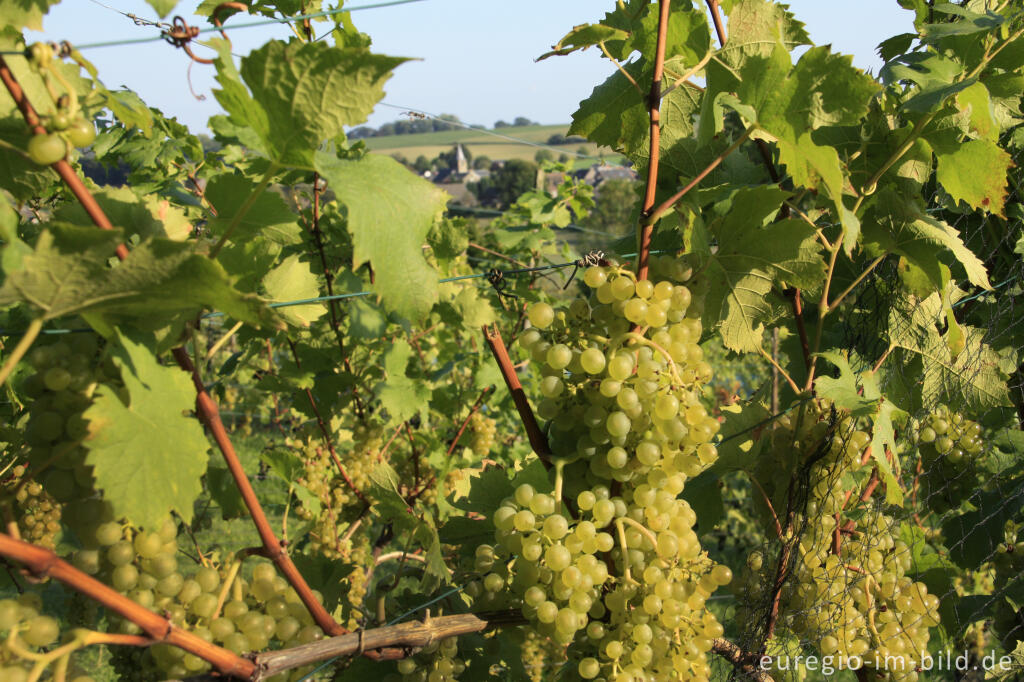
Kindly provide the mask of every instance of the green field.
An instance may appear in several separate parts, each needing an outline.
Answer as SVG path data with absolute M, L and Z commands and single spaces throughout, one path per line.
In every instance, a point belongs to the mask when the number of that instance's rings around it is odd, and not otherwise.
M 365 139 L 367 146 L 371 151 L 389 154 L 400 154 L 411 161 L 422 155 L 429 159 L 435 158 L 440 152 L 449 151 L 455 143 L 461 143 L 473 157 L 486 156 L 494 160 L 523 159 L 532 160 L 539 149 L 535 146 L 501 138 L 487 133 L 495 133 L 537 144 L 545 144 L 552 134 L 560 133 L 567 136 L 569 124 L 514 127 L 503 128 L 493 131 L 466 129 L 427 133 L 385 136 Z M 573 143 L 553 147 L 552 152 L 557 159 L 559 151 L 571 155 L 582 147 L 596 159 L 602 156 L 609 161 L 616 162 L 621 158 L 609 149 L 590 143 Z M 577 164 L 587 165 L 588 160 L 577 159 Z

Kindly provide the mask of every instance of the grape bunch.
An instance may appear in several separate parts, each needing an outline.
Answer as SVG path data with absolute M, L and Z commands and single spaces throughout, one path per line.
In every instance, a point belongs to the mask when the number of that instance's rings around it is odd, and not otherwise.
M 546 422 L 555 476 L 553 493 L 521 483 L 493 514 L 496 545 L 478 548 L 474 566 L 482 574 L 483 602 L 509 592 L 538 633 L 567 648 L 572 667 L 584 679 L 637 680 L 679 676 L 704 680 L 711 674 L 706 654 L 724 630 L 704 604 L 714 590 L 732 580 L 729 568 L 715 565 L 702 550 L 694 529 L 696 514 L 680 496 L 688 479 L 701 473 L 718 458 L 712 440 L 720 425 L 701 402 L 702 388 L 712 375 L 699 344 L 702 328 L 690 289 L 681 283 L 691 272 L 681 261 L 659 260 L 653 271 L 667 271 L 671 278 L 652 283 L 618 267 L 591 267 L 584 272 L 584 282 L 593 292 L 556 312 L 548 303 L 534 303 L 527 312 L 531 325 L 516 340 L 540 372 L 538 414 Z
M 13 468 L 11 478 L 3 484 L 4 495 L 13 498 L 16 519 L 23 540 L 50 549 L 56 548 L 56 537 L 61 529 L 62 505 L 37 482 L 28 477 L 24 466 L 19 465 Z
M 324 634 L 314 623 L 295 592 L 268 562 L 255 565 L 250 582 L 234 571 L 205 566 L 183 570 L 178 561 L 177 524 L 169 518 L 157 530 L 135 530 L 101 512 L 84 535 L 87 547 L 74 553 L 73 563 L 79 569 L 102 580 L 138 604 L 163 616 L 176 625 L 239 654 L 266 649 L 272 641 L 290 646 L 320 639 Z M 185 677 L 210 669 L 206 661 L 181 649 L 167 645 L 157 645 L 147 649 L 145 664 L 152 666 L 166 677 Z M 133 622 L 115 617 L 111 620 L 122 633 L 139 634 L 140 630 Z
M 474 454 L 480 457 L 486 457 L 490 452 L 494 442 L 496 431 L 495 420 L 484 416 L 478 411 L 473 414 L 469 422 L 469 427 L 471 434 L 470 448 Z
M 34 661 L 30 658 L 57 643 L 60 635 L 59 624 L 55 618 L 41 613 L 42 601 L 37 593 L 30 592 L 20 595 L 18 599 L 0 599 L 0 639 L 3 643 L 0 647 L 0 678 L 6 682 L 25 682 L 29 681 Z M 79 677 L 72 682 L 85 682 L 91 678 Z
M 919 481 L 922 499 L 935 511 L 944 512 L 957 507 L 980 487 L 978 461 L 984 450 L 981 425 L 966 418 L 944 405 L 940 406 L 922 421 L 917 434 L 922 468 L 922 474 Z
M 451 637 L 430 644 L 422 649 L 413 656 L 400 660 L 397 664 L 398 671 L 401 675 L 402 682 L 451 682 L 467 668 L 465 662 L 457 657 L 458 653 L 457 638 Z
M 826 400 L 802 400 L 785 416 L 777 420 L 770 435 L 769 451 L 761 454 L 754 474 L 776 509 L 785 509 L 792 471 L 805 471 L 806 498 L 793 552 L 797 553 L 795 565 L 781 593 L 780 625 L 803 640 L 815 641 L 821 654 L 849 662 L 853 656 L 866 667 L 889 672 L 893 680 L 916 681 L 921 652 L 928 652 L 929 628 L 939 624 L 939 599 L 905 574 L 911 569 L 911 549 L 893 535 L 900 527 L 893 519 L 873 509 L 845 521 L 841 513 L 848 501 L 845 490 L 854 480 L 862 483 L 870 468 L 860 465 L 872 440 L 864 425 L 849 416 L 840 416 Z M 748 555 L 747 566 L 735 588 L 741 606 L 736 617 L 741 621 L 757 617 L 752 605 L 763 604 L 775 580 L 776 562 L 768 562 L 759 550 Z M 837 523 L 845 526 L 836 542 Z
M 329 451 L 318 438 L 311 437 L 304 441 L 286 443 L 300 450 L 304 469 L 296 482 L 317 497 L 320 503 L 320 509 L 318 513 L 300 504 L 297 509 L 297 515 L 302 519 L 315 521 L 315 526 L 310 533 L 311 546 L 328 558 L 337 559 L 345 554 L 346 548 L 341 538 L 352 505 L 361 503 L 341 475 Z M 337 452 L 338 457 L 356 488 L 362 490 L 368 485 L 370 474 L 380 461 L 380 452 L 383 442 L 383 430 L 378 426 L 370 427 L 359 425 L 353 433 L 354 439 L 350 450 Z

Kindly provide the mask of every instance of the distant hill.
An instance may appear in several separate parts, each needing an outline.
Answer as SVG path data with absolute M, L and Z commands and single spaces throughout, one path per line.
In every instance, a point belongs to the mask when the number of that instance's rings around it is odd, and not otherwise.
M 433 160 L 440 152 L 449 152 L 454 144 L 461 143 L 472 157 L 486 156 L 493 160 L 525 159 L 532 160 L 540 148 L 500 138 L 488 133 L 494 133 L 523 140 L 537 144 L 546 144 L 550 137 L 557 134 L 564 136 L 568 134 L 569 124 L 539 126 L 504 127 L 491 131 L 476 129 L 463 129 L 437 132 L 371 137 L 363 140 L 371 151 L 390 155 L 400 154 L 411 162 L 421 155 Z M 622 158 L 606 147 L 599 148 L 596 144 L 586 142 L 575 142 L 552 147 L 551 151 L 556 159 L 561 151 L 572 157 L 573 153 L 585 148 L 587 153 L 596 157 L 603 153 L 607 161 L 616 162 Z M 577 166 L 592 164 L 595 160 L 576 159 Z

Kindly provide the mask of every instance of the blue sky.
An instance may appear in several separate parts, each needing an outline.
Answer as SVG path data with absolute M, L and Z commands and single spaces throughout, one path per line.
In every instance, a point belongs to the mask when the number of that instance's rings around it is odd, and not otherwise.
M 385 103 L 436 113 L 453 113 L 469 123 L 492 125 L 497 120 L 524 116 L 543 123 L 567 123 L 578 105 L 614 68 L 593 50 L 538 62 L 533 61 L 575 25 L 599 19 L 614 2 L 590 0 L 426 0 L 411 4 L 354 12 L 355 25 L 373 38 L 375 51 L 419 59 L 401 66 L 386 87 Z M 138 92 L 148 102 L 200 132 L 219 108 L 212 94 L 214 67 L 191 63 L 183 53 L 160 41 L 139 45 L 93 49 L 83 53 L 98 67 L 101 79 L 110 87 L 125 86 Z M 831 44 L 836 51 L 852 54 L 856 65 L 876 72 L 881 64 L 873 49 L 882 39 L 911 29 L 912 13 L 899 8 L 895 0 L 791 0 L 791 8 L 806 25 L 815 44 Z M 138 27 L 131 20 L 91 0 L 65 0 L 45 18 L 43 37 L 55 40 L 67 39 L 76 44 L 152 35 L 157 29 Z M 287 38 L 289 30 L 281 25 L 230 31 L 231 20 L 227 25 L 236 53 L 243 54 L 274 37 Z M 143 0 L 101 0 L 104 5 L 155 20 L 155 15 Z M 369 119 L 372 126 L 400 118 L 402 110 L 379 106 Z M 190 23 L 206 26 L 205 19 L 190 14 L 199 0 L 184 0 L 176 9 Z M 376 0 L 349 0 L 349 7 L 371 4 Z M 206 98 L 199 102 L 190 91 L 189 71 L 193 90 Z M 197 53 L 210 52 L 198 46 Z

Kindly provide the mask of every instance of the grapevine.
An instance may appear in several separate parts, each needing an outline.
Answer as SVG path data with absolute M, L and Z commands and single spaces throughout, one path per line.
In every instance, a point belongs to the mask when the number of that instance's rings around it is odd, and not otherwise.
M 0 354 L 0 557 L 0 679 L 30 682 L 127 678 L 368 679 L 437 682 L 490 678 L 632 682 L 742 678 L 766 682 L 817 679 L 810 658 L 855 662 L 857 679 L 945 680 L 933 664 L 954 646 L 998 680 L 1024 671 L 1024 515 L 1021 287 L 1024 18 L 1019 2 L 901 3 L 909 24 L 880 45 L 877 76 L 812 40 L 797 16 L 773 0 L 626 0 L 563 36 L 542 58 L 605 58 L 610 75 L 582 101 L 562 139 L 577 137 L 636 170 L 635 236 L 619 241 L 585 227 L 604 190 L 587 182 L 608 172 L 546 162 L 513 193 L 500 190 L 500 216 L 454 203 L 454 195 L 357 135 L 405 59 L 378 54 L 349 13 L 381 7 L 308 2 L 197 3 L 217 34 L 198 58 L 194 19 L 134 22 L 154 43 L 101 44 L 110 49 L 160 49 L 213 72 L 218 113 L 203 138 L 126 90 L 109 90 L 83 53 L 99 45 L 24 40 L 57 2 L 0 3 Z M 239 58 L 226 36 L 258 24 L 235 14 L 293 29 Z

